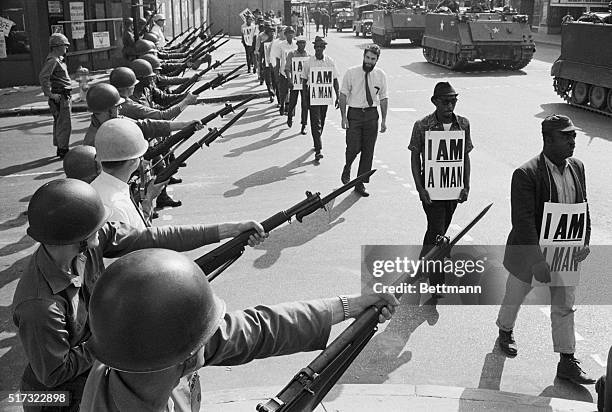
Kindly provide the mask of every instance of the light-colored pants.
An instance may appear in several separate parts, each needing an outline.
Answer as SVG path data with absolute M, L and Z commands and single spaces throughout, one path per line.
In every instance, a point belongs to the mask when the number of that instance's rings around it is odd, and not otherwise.
M 72 130 L 71 125 L 71 100 L 63 95 L 58 103 L 50 98 L 48 102 L 53 119 L 53 145 L 61 149 L 69 150 L 69 142 Z
M 553 346 L 554 352 L 573 354 L 575 349 L 574 315 L 575 309 L 574 305 L 575 299 L 575 287 L 571 286 L 557 287 L 549 287 L 551 295 L 551 312 L 550 316 L 551 320 Z M 506 285 L 505 295 L 498 316 L 496 323 L 499 328 L 504 331 L 510 331 L 514 329 L 516 319 L 521 305 L 526 297 L 532 289 L 531 285 L 520 280 L 513 275 L 509 274 Z

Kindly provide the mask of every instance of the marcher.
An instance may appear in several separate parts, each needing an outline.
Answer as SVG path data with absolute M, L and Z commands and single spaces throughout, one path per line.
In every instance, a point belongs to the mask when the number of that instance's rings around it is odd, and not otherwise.
M 258 243 L 266 236 L 258 222 L 250 221 L 213 225 L 169 226 L 139 230 L 122 223 L 106 223 L 107 213 L 97 192 L 87 183 L 74 179 L 58 179 L 45 184 L 34 193 L 28 205 L 28 236 L 41 243 L 30 259 L 18 282 L 13 300 L 13 318 L 27 361 L 20 387 L 21 391 L 69 391 L 71 406 L 63 410 L 77 411 L 87 376 L 94 361 L 89 340 L 88 303 L 94 284 L 104 270 L 103 257 L 115 258 L 135 250 L 156 247 L 184 251 L 194 249 L 252 229 L 257 231 L 250 241 L 254 244 Z
M 336 94 L 335 107 L 339 108 L 339 85 L 336 66 L 332 58 L 324 54 L 327 43 L 322 37 L 316 36 L 313 43 L 315 52 L 315 56 L 310 56 L 309 60 L 305 62 L 302 76 L 304 87 L 308 87 L 308 103 L 311 125 L 311 131 L 313 139 L 315 154 L 315 160 L 317 161 L 323 158 L 322 149 L 322 143 L 321 136 L 323 132 L 328 105 L 312 105 L 310 95 L 310 82 L 309 78 L 311 68 L 318 67 L 328 68 L 332 70 L 333 88 Z
M 289 83 L 290 79 L 285 72 L 288 53 L 297 49 L 297 45 L 293 41 L 295 31 L 291 26 L 287 26 L 284 31 L 285 37 L 285 41 L 280 42 L 276 56 L 275 66 L 278 67 L 279 80 L 278 89 L 278 97 L 280 106 L 279 111 L 281 116 L 286 115 L 285 111 L 288 100 Z
M 473 148 L 470 132 L 470 124 L 467 118 L 454 114 L 458 94 L 449 82 L 438 82 L 435 87 L 431 101 L 436 107 L 435 112 L 415 122 L 408 148 L 411 152 L 411 169 L 414 182 L 427 218 L 427 230 L 424 237 L 422 250 L 419 257 L 422 257 L 434 247 L 437 235 L 443 236 L 446 232 L 451 223 L 453 215 L 458 203 L 465 202 L 468 198 L 470 186 L 470 152 Z M 425 187 L 425 144 L 427 131 L 463 131 L 465 140 L 464 149 L 463 187 L 457 200 L 432 200 L 428 191 Z M 444 281 L 444 273 L 435 271 L 429 274 L 430 285 L 442 285 Z M 434 299 L 442 298 L 442 294 L 434 294 Z
M 573 254 L 573 259 L 579 262 L 585 260 L 589 253 L 590 228 L 590 215 L 588 211 L 584 164 L 573 156 L 576 133 L 576 128 L 569 117 L 556 114 L 546 117 L 542 123 L 543 148 L 541 153 L 513 171 L 511 187 L 511 206 L 512 228 L 507 241 L 503 265 L 510 273 L 507 280 L 505 294 L 496 323 L 499 329 L 499 345 L 503 352 L 512 357 L 517 355 L 517 347 L 513 334 L 516 319 L 521 305 L 526 295 L 531 291 L 533 278 L 542 283 L 551 283 L 551 269 L 539 246 L 543 214 L 547 203 L 575 204 L 585 203 L 586 219 L 584 231 L 585 241 L 583 248 Z M 595 384 L 594 380 L 583 371 L 578 360 L 574 356 L 575 344 L 574 315 L 576 286 L 560 286 L 550 285 L 551 303 L 551 318 L 553 350 L 561 355 L 557 368 L 557 377 L 569 380 L 577 384 Z
M 81 145 L 72 148 L 65 156 L 63 160 L 63 166 L 64 172 L 67 178 L 74 178 L 90 184 L 101 172 L 101 164 L 96 159 L 96 151 L 94 147 L 85 145 Z
M 255 39 L 257 27 L 253 23 L 253 17 L 249 13 L 246 17 L 246 21 L 241 27 L 241 39 L 243 46 L 245 50 L 247 67 L 248 73 L 251 73 L 251 67 L 253 67 L 253 73 L 257 72 L 256 71 L 256 66 L 254 57 L 254 53 Z
M 302 85 L 301 71 L 297 73 L 293 71 L 293 58 L 306 58 L 310 55 L 305 51 L 306 39 L 302 37 L 296 39 L 297 50 L 288 52 L 285 67 L 285 75 L 288 80 L 288 88 L 290 89 L 289 98 L 289 102 L 287 108 L 287 123 L 288 127 L 292 127 L 293 121 L 292 121 L 297 103 L 298 95 L 300 96 L 301 114 L 301 134 L 305 136 L 306 132 L 305 129 L 307 125 L 308 111 L 308 102 L 307 89 Z M 300 89 L 296 90 L 293 81 L 295 77 L 299 82 Z
M 388 104 L 386 75 L 384 71 L 375 67 L 380 55 L 380 48 L 376 45 L 368 45 L 364 50 L 362 65 L 350 68 L 344 76 L 341 89 L 339 102 L 342 121 L 342 128 L 346 130 L 346 141 L 345 164 L 341 176 L 341 181 L 345 184 L 350 181 L 350 174 L 352 163 L 361 152 L 357 176 L 363 174 L 371 170 L 378 131 L 378 105 L 381 109 L 381 133 L 386 132 L 386 120 Z M 369 196 L 364 184 L 360 184 L 355 187 L 355 191 L 363 197 Z M 369 179 L 363 182 L 368 183 Z
M 164 30 L 165 20 L 165 16 L 162 14 L 155 14 L 152 19 L 153 23 L 152 30 L 151 28 L 151 33 L 155 34 L 158 38 L 158 42 L 155 44 L 160 48 L 165 47 L 167 41 L 166 40 Z
M 274 97 L 277 91 L 276 83 L 274 77 L 274 70 L 272 65 L 271 54 L 271 47 L 273 43 L 274 39 L 274 28 L 270 26 L 271 27 L 266 27 L 266 38 L 262 39 L 263 56 L 264 78 L 270 101 L 270 103 L 274 103 Z
M 137 204 L 132 197 L 128 182 L 131 177 L 140 167 L 144 153 L 148 150 L 149 146 L 140 129 L 134 122 L 124 118 L 107 120 L 98 130 L 96 136 L 96 146 L 97 158 L 101 162 L 102 173 L 90 183 L 100 196 L 104 205 L 111 213 L 107 220 L 126 223 L 135 228 L 143 229 L 150 226 L 153 210 L 153 202 L 160 194 L 168 182 L 155 184 L 153 178 L 146 186 L 144 198 Z
M 324 8 L 321 14 L 321 22 L 323 34 L 323 37 L 326 37 L 328 33 L 330 22 L 330 16 L 327 10 L 325 9 Z
M 65 60 L 65 56 L 70 44 L 66 36 L 60 33 L 53 33 L 49 39 L 49 47 L 50 51 L 47 57 L 39 75 L 39 79 L 44 95 L 48 97 L 48 103 L 53 119 L 53 145 L 57 147 L 56 155 L 62 159 L 69 150 L 69 142 L 72 129 L 71 122 L 71 80 L 69 76 Z
M 277 107 L 281 108 L 280 89 L 280 76 L 279 74 L 280 66 L 278 62 L 281 56 L 281 43 L 285 42 L 286 38 L 284 32 L 287 26 L 277 26 L 277 38 L 273 39 L 270 48 L 270 59 L 272 70 L 272 77 L 273 81 L 274 91 L 277 97 Z
M 138 410 L 155 411 L 170 410 L 169 397 L 173 395 L 174 410 L 200 410 L 200 383 L 198 378 L 192 380 L 193 386 L 178 409 L 175 386 L 180 377 L 190 374 L 204 366 L 224 366 L 244 364 L 256 359 L 322 349 L 326 346 L 332 326 L 346 319 L 356 317 L 370 306 L 381 303 L 385 305 L 379 315 L 379 323 L 390 319 L 399 301 L 391 294 L 356 295 L 281 304 L 270 306 L 261 305 L 241 311 L 227 312 L 225 302 L 217 297 L 200 268 L 184 255 L 173 251 L 158 249 L 151 249 L 132 253 L 121 258 L 108 267 L 97 283 L 90 300 L 91 346 L 97 360 L 88 378 L 81 406 L 83 412 L 122 410 Z

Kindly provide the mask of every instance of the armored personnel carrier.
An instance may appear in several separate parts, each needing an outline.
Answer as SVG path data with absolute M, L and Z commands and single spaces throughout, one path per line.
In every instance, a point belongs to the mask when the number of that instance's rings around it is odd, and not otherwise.
M 493 63 L 509 70 L 520 70 L 529 63 L 535 51 L 535 45 L 529 28 L 527 16 L 513 13 L 486 12 L 488 13 L 431 13 L 426 15 L 426 25 L 422 43 L 424 57 L 431 63 L 454 70 L 459 70 L 465 67 L 470 61 L 481 60 Z
M 562 25 L 562 32 L 561 55 L 552 66 L 551 74 L 554 78 L 553 85 L 555 92 L 571 105 L 602 114 L 612 116 L 612 49 L 606 46 L 612 43 L 612 25 L 583 22 L 574 22 Z
M 372 38 L 373 42 L 381 46 L 388 47 L 392 40 L 401 39 L 409 39 L 413 43 L 420 45 L 425 29 L 425 22 L 426 10 L 423 8 L 404 8 L 400 9 L 387 9 L 373 10 Z

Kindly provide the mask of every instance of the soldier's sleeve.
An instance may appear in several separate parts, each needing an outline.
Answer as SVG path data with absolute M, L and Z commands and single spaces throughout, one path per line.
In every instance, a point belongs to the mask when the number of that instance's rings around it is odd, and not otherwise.
M 39 75 L 39 81 L 43 92 L 45 96 L 49 97 L 51 94 L 51 82 L 50 78 L 57 63 L 56 59 L 47 59 L 44 64 Z
M 109 222 L 99 231 L 100 244 L 102 248 L 104 257 L 111 258 L 116 258 L 133 251 L 148 248 L 164 248 L 181 252 L 195 249 L 208 244 L 219 242 L 219 232 L 218 225 L 185 225 L 153 227 L 145 229 L 137 229 L 124 223 L 114 222 Z
M 316 300 L 305 302 L 295 302 L 269 306 L 259 306 L 249 309 L 226 314 L 218 330 L 208 342 L 205 347 L 205 365 L 237 365 L 246 363 L 256 359 L 322 349 L 326 346 L 331 329 L 332 310 L 325 301 Z
M 152 93 L 153 101 L 157 104 L 164 107 L 173 105 L 177 103 L 185 97 L 184 95 L 177 95 L 165 93 L 156 87 L 152 89 Z
M 169 136 L 170 132 L 170 125 L 168 121 L 162 120 L 143 119 L 141 120 L 136 120 L 137 125 L 140 127 L 146 140 L 150 140 L 154 138 Z

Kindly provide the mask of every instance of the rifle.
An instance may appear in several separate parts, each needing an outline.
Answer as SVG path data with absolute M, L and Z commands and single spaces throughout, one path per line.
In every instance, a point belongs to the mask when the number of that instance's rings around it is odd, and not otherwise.
M 178 35 L 168 42 L 167 47 L 174 48 L 179 48 L 183 46 L 187 41 L 191 39 L 191 37 L 195 31 L 199 28 L 195 27 L 192 28 L 190 27 Z M 181 37 L 185 32 L 189 32 L 187 34 L 180 43 L 172 47 L 172 43 L 177 39 Z M 214 23 L 211 24 L 206 26 L 206 28 L 202 30 L 205 32 L 211 28 Z M 204 25 L 204 23 L 200 26 L 200 27 Z
M 313 194 L 309 191 L 306 191 L 306 199 L 298 203 L 286 210 L 283 210 L 260 223 L 266 233 L 271 231 L 286 222 L 290 222 L 292 217 L 301 222 L 304 217 L 309 215 L 321 208 L 325 209 L 326 204 L 371 176 L 377 170 L 374 169 L 359 176 L 323 198 L 321 198 L 319 192 Z M 195 262 L 203 271 L 207 276 L 208 280 L 212 281 L 240 257 L 243 253 L 248 242 L 250 236 L 255 233 L 254 229 L 242 233 L 232 239 L 195 260 Z
M 380 307 L 375 305 L 368 308 L 352 323 L 318 356 L 307 366 L 298 373 L 278 395 L 264 403 L 258 404 L 256 410 L 260 412 L 297 412 L 312 411 L 321 401 L 363 349 L 375 333 L 377 329 Z M 444 236 L 439 236 L 436 245 L 423 257 L 424 261 L 441 258 L 447 255 L 453 246 L 486 214 L 492 205 L 492 202 L 480 212 L 464 229 L 451 240 Z M 405 281 L 411 274 L 403 274 L 397 283 Z M 396 298 L 401 297 L 401 293 L 395 293 Z M 412 282 L 419 280 L 415 275 Z
M 220 86 L 225 83 L 234 79 L 240 75 L 231 76 L 246 65 L 242 64 L 231 71 L 225 74 L 219 74 L 213 79 L 207 82 L 191 93 L 197 95 L 202 92 L 211 88 L 213 89 Z
M 209 129 L 209 131 L 203 138 L 199 140 L 178 156 L 157 175 L 155 180 L 155 184 L 158 184 L 167 180 L 178 171 L 180 165 L 184 162 L 199 149 L 203 147 L 204 143 L 207 146 L 219 137 L 240 118 L 245 114 L 248 109 L 244 108 L 241 112 L 236 115 L 225 125 L 221 129 L 213 128 Z
M 179 92 L 181 93 L 190 90 L 199 80 L 203 75 L 207 73 L 211 70 L 213 70 L 217 68 L 226 62 L 234 56 L 234 53 L 221 61 L 218 60 L 209 67 L 200 71 L 200 72 L 193 76 L 188 83 L 184 86 L 182 85 L 173 90 L 173 92 Z
M 205 55 L 213 52 L 221 47 L 230 41 L 230 39 L 226 39 L 225 41 L 219 44 L 211 44 L 208 46 L 200 50 L 192 59 L 192 61 L 198 60 L 199 59 Z M 222 37 L 220 39 L 224 37 L 222 35 Z
M 144 156 L 143 156 L 145 160 L 150 160 L 160 155 L 165 155 L 164 157 L 170 154 L 170 149 L 176 145 L 190 138 L 196 131 L 195 124 L 190 124 L 162 141 L 162 142 L 148 149 Z M 222 118 L 229 113 L 234 113 L 239 108 L 254 99 L 257 96 L 252 96 L 235 105 L 227 103 L 223 108 L 206 116 L 200 120 L 202 125 L 206 125 L 218 117 Z
M 226 33 L 222 33 L 220 37 L 214 38 L 220 33 L 224 31 L 221 29 L 212 37 L 204 41 L 196 47 L 191 51 L 192 56 L 189 60 L 193 61 L 200 57 L 203 51 L 207 51 L 209 48 L 222 39 L 223 39 Z
M 146 24 L 142 27 L 138 33 L 138 38 L 142 37 L 145 33 L 152 20 L 152 19 L 158 11 L 159 6 L 156 6 L 154 12 L 150 14 L 146 21 Z M 137 24 L 135 21 L 134 24 Z

